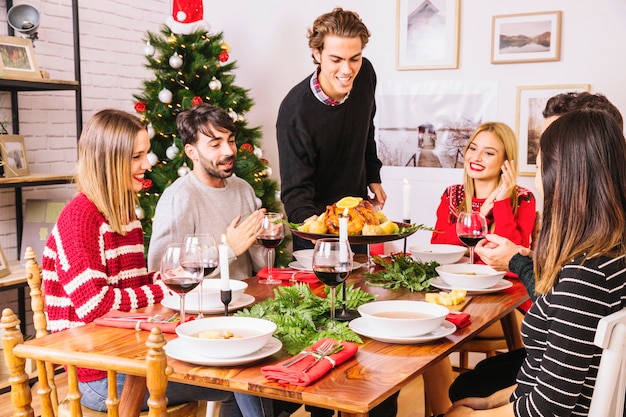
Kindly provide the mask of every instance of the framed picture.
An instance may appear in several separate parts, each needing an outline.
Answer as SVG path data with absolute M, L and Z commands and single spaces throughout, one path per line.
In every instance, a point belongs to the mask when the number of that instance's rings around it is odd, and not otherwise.
M 5 177 L 15 177 L 29 175 L 29 171 L 24 142 L 24 138 L 19 135 L 0 135 L 0 154 Z
M 460 0 L 397 0 L 397 18 L 396 67 L 400 70 L 449 69 L 458 68 L 459 29 L 460 21 Z
M 518 86 L 517 91 L 516 131 L 518 138 L 519 175 L 531 176 L 536 174 L 536 159 L 539 145 L 539 141 L 542 131 L 544 118 L 542 113 L 549 98 L 561 93 L 574 92 L 589 91 L 589 84 L 577 84 L 573 85 L 520 86 Z
M 561 27 L 561 11 L 550 11 L 546 12 L 493 16 L 492 25 L 492 47 L 491 64 L 530 62 L 555 61 L 560 60 Z
M 0 248 L 0 277 L 4 277 L 9 275 L 11 272 L 7 260 L 1 247 Z
M 42 77 L 35 59 L 34 51 L 31 40 L 10 36 L 0 36 L 0 77 L 10 79 L 41 79 Z

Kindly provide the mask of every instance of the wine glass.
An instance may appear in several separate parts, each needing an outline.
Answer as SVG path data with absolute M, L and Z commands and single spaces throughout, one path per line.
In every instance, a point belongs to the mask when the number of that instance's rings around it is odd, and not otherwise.
M 313 254 L 313 270 L 317 278 L 323 283 L 330 287 L 330 316 L 331 320 L 335 321 L 336 286 L 345 281 L 350 273 L 353 264 L 352 253 L 349 242 L 340 240 L 336 238 L 317 239 Z
M 209 234 L 190 234 L 185 236 L 184 242 L 185 248 L 185 257 L 187 253 L 193 254 L 194 251 L 198 251 L 200 255 L 200 263 L 203 270 L 203 277 L 206 278 L 218 267 L 219 261 L 219 255 L 216 241 L 213 235 Z M 197 318 L 203 318 L 203 300 L 204 296 L 203 289 L 203 279 L 199 286 L 199 313 Z
M 181 323 L 185 323 L 185 295 L 199 285 L 202 280 L 202 270 L 199 253 L 198 251 L 184 255 L 184 244 L 171 244 L 166 247 L 161 260 L 160 270 L 163 282 L 168 288 L 179 295 L 180 301 L 180 317 Z
M 487 223 L 485 216 L 478 212 L 463 212 L 460 213 L 456 223 L 456 230 L 458 238 L 467 246 L 469 247 L 470 253 L 470 263 L 474 264 L 474 248 L 477 243 L 486 236 L 487 232 L 488 232 Z
M 267 258 L 268 258 L 267 267 L 268 274 L 266 280 L 259 280 L 260 283 L 265 284 L 280 284 L 281 280 L 274 279 L 272 274 L 274 257 L 274 250 L 282 242 L 284 235 L 283 215 L 280 213 L 268 212 L 262 217 L 260 226 L 256 238 L 257 242 L 267 249 L 268 249 Z

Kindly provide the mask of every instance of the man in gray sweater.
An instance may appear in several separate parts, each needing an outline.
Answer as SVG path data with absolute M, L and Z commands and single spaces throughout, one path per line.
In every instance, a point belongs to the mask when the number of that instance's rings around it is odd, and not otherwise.
M 255 234 L 264 211 L 250 184 L 232 174 L 237 150 L 235 139 L 236 128 L 231 118 L 223 109 L 206 104 L 201 104 L 178 115 L 177 126 L 186 154 L 193 162 L 193 169 L 189 174 L 179 178 L 165 190 L 157 203 L 148 254 L 148 270 L 158 270 L 161 256 L 166 245 L 173 243 L 182 243 L 186 234 L 212 234 L 219 244 L 224 237 L 230 249 L 229 266 L 231 279 L 245 279 L 265 265 L 266 253 L 264 248 L 256 243 Z

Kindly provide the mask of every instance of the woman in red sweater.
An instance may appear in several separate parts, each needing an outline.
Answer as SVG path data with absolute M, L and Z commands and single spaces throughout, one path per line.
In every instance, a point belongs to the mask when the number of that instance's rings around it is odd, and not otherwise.
M 79 152 L 75 181 L 79 192 L 62 211 L 47 241 L 42 260 L 42 270 L 46 309 L 50 330 L 56 332 L 84 325 L 113 310 L 127 311 L 159 303 L 169 291 L 160 279 L 160 273 L 147 272 L 144 254 L 143 230 L 135 212 L 138 192 L 143 188 L 144 174 L 151 166 L 147 158 L 150 142 L 146 127 L 135 117 L 125 112 L 116 110 L 102 110 L 93 116 L 83 130 L 78 144 Z M 262 415 L 260 402 L 257 397 L 193 386 L 169 383 L 166 394 L 171 405 L 200 400 L 221 401 L 220 417 L 258 417 Z M 107 385 L 106 372 L 82 368 L 78 370 L 82 395 L 81 401 L 86 407 L 99 411 L 106 411 Z M 120 394 L 126 376 L 119 373 L 117 383 Z
M 533 229 L 536 215 L 536 201 L 531 191 L 516 185 L 517 142 L 515 134 L 506 124 L 497 122 L 487 122 L 480 125 L 472 135 L 464 151 L 464 184 L 452 185 L 445 190 L 441 198 L 441 202 L 437 210 L 436 230 L 431 237 L 431 243 L 443 243 L 463 246 L 456 233 L 456 221 L 459 213 L 463 211 L 481 213 L 486 217 L 490 232 L 507 238 L 519 245 L 529 248 L 531 234 Z

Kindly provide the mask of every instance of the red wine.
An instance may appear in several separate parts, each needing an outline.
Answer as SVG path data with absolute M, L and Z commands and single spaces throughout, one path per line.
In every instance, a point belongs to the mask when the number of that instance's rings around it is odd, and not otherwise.
M 203 277 L 205 277 L 212 273 L 217 267 L 217 263 L 211 262 L 185 262 L 181 265 L 186 271 L 193 274 L 197 273 L 201 270 L 203 270 Z
M 204 266 L 204 274 L 203 276 L 205 277 L 211 274 L 217 268 L 217 264 L 216 263 L 212 263 L 206 264 L 206 263 L 202 266 Z
M 264 247 L 268 249 L 273 249 L 275 248 L 282 242 L 283 238 L 275 238 L 263 237 L 259 237 L 255 240 Z
M 477 243 L 484 238 L 484 236 L 464 235 L 458 235 L 459 238 L 465 245 L 470 246 L 476 246 Z
M 336 267 L 330 266 L 321 266 L 313 269 L 317 278 L 322 282 L 327 285 L 332 286 L 336 286 L 346 280 L 349 274 L 349 271 L 346 271 L 343 267 L 339 272 Z
M 198 286 L 202 279 L 202 277 L 180 277 L 170 278 L 166 277 L 162 280 L 168 288 L 175 292 L 179 294 L 184 294 L 189 292 Z

